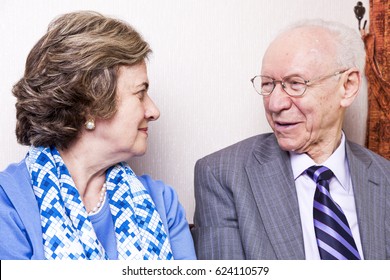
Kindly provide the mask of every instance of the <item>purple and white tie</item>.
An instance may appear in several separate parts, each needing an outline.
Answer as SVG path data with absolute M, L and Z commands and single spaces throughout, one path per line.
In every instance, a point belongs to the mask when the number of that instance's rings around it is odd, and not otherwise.
M 313 208 L 313 215 L 315 232 L 320 255 L 321 259 L 328 260 L 344 259 L 345 260 L 354 260 L 361 259 L 358 251 L 347 220 L 341 208 L 332 198 L 329 191 L 329 181 L 334 176 L 333 172 L 324 166 L 312 166 L 305 171 L 313 180 L 317 185 L 314 197 Z

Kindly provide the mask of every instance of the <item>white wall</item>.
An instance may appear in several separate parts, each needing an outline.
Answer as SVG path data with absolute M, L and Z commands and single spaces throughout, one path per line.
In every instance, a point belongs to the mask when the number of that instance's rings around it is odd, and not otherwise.
M 0 75 L 0 171 L 12 162 L 19 161 L 25 154 L 27 148 L 18 145 L 14 134 L 15 120 L 14 98 L 11 93 L 12 85 L 23 75 L 24 63 L 28 53 L 38 39 L 44 34 L 48 24 L 55 16 L 70 11 L 86 9 L 93 10 L 125 20 L 137 28 L 150 44 L 154 52 L 149 64 L 150 94 L 160 108 L 161 118 L 151 125 L 148 152 L 144 157 L 134 159 L 131 164 L 137 173 L 149 173 L 156 179 L 161 179 L 175 188 L 187 212 L 187 217 L 191 223 L 194 209 L 193 186 L 193 170 L 196 160 L 205 155 L 253 135 L 270 131 L 264 115 L 262 100 L 251 87 L 250 78 L 259 73 L 262 54 L 275 33 L 289 23 L 302 18 L 321 18 L 339 21 L 358 29 L 353 10 L 357 0 L 231 0 L 192 0 L 160 0 L 138 1 L 133 0 L 111 1 L 80 1 L 40 0 L 28 1 L 0 0 L 0 32 L 1 36 L 0 53 L 1 70 Z M 345 127 L 347 135 L 358 143 L 364 143 L 365 119 L 367 109 L 365 88 L 347 116 Z M 369 0 L 362 1 L 367 10 L 365 20 L 368 16 Z

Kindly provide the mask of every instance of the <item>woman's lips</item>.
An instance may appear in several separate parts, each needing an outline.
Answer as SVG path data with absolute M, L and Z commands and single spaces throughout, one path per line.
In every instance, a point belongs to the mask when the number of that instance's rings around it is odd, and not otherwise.
M 144 128 L 139 128 L 138 130 L 145 133 L 147 136 L 148 134 L 148 128 L 146 127 Z

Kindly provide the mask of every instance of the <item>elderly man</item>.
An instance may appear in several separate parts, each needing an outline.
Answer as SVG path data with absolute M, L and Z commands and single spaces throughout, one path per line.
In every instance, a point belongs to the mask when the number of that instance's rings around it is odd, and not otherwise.
M 368 150 L 347 140 L 342 128 L 345 112 L 357 96 L 361 83 L 365 57 L 363 44 L 357 32 L 341 24 L 316 20 L 298 23 L 285 30 L 270 44 L 263 57 L 261 74 L 251 80 L 255 89 L 263 98 L 266 117 L 274 133 L 255 136 L 200 159 L 195 166 L 195 188 L 196 206 L 193 233 L 198 259 L 390 259 L 390 162 Z

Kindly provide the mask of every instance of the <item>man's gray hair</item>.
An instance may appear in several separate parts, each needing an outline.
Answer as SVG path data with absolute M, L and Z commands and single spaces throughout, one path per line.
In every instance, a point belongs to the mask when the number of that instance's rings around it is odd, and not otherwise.
M 322 20 L 323 19 L 307 19 L 295 23 L 291 25 L 282 31 L 282 33 L 290 31 L 294 29 L 308 27 L 318 27 L 328 31 L 330 34 L 334 35 L 337 51 L 337 55 L 336 62 L 339 66 L 344 68 L 357 67 L 363 75 L 365 65 L 366 55 L 363 41 L 358 31 L 343 24 L 338 22 Z

